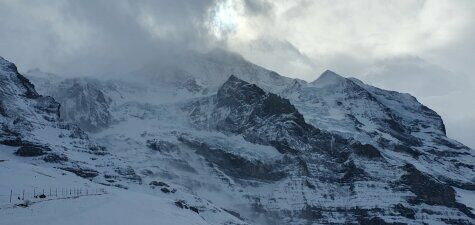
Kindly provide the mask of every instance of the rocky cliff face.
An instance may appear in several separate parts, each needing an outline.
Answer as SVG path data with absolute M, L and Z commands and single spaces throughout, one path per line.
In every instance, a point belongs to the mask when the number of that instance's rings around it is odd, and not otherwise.
M 413 133 L 422 131 L 436 133 L 434 134 L 445 135 L 445 127 L 439 115 L 421 104 L 412 96 L 391 91 L 387 91 L 372 87 L 354 78 L 350 79 L 345 78 L 330 71 L 326 71 L 315 81 L 307 85 L 302 85 L 296 89 L 289 89 L 282 94 L 292 99 L 298 107 L 301 107 L 308 117 L 310 122 L 338 132 L 349 133 L 352 135 L 364 133 L 369 135 L 374 140 L 378 134 L 383 133 L 389 134 L 392 138 L 384 137 L 377 137 L 381 143 L 394 141 L 409 145 L 416 145 L 421 144 L 419 139 L 414 137 Z
M 298 154 L 307 151 L 317 151 L 317 145 L 313 144 L 315 138 L 319 135 L 320 131 L 311 126 L 306 123 L 303 117 L 289 101 L 275 94 L 266 92 L 257 86 L 244 81 L 232 75 L 222 86 L 214 97 L 201 101 L 197 101 L 194 106 L 190 106 L 191 113 L 190 116 L 195 124 L 199 127 L 210 127 L 222 132 L 240 134 L 248 141 L 261 144 L 272 145 L 282 153 Z M 208 104 L 203 107 L 202 104 Z
M 55 97 L 61 103 L 61 118 L 66 121 L 73 122 L 77 124 L 83 129 L 91 132 L 106 128 L 113 122 L 110 113 L 111 99 L 102 91 L 108 87 L 103 87 L 100 83 L 93 80 L 83 79 L 67 79 L 60 83 L 57 88 L 51 91 L 51 95 Z
M 66 151 L 81 152 L 94 155 L 98 154 L 101 155 L 105 154 L 104 149 L 89 139 L 88 135 L 74 124 L 64 123 L 60 121 L 60 104 L 51 97 L 41 95 L 37 93 L 32 83 L 22 75 L 18 73 L 16 66 L 12 63 L 0 57 L 0 100 L 1 104 L 0 127 L 0 143 L 7 146 L 19 147 L 15 153 L 17 156 L 38 158 L 44 161 L 68 167 L 73 165 L 79 167 L 75 158 L 68 161 L 68 157 L 65 153 Z
M 323 131 L 305 122 L 304 117 L 288 100 L 267 92 L 232 75 L 217 92 L 216 96 L 196 101 L 184 107 L 189 113 L 192 123 L 202 129 L 212 129 L 223 132 L 242 135 L 246 141 L 274 147 L 286 156 L 286 160 L 278 162 L 279 171 L 286 174 L 285 178 L 274 181 L 273 185 L 293 187 L 289 189 L 274 189 L 270 198 L 264 191 L 255 195 L 260 208 L 267 216 L 280 215 L 280 221 L 302 221 L 322 223 L 333 223 L 338 214 L 347 222 L 362 223 L 391 223 L 388 221 L 404 221 L 409 224 L 423 211 L 428 211 L 433 220 L 443 219 L 439 216 L 444 211 L 455 215 L 458 210 L 463 214 L 457 220 L 469 223 L 475 215 L 462 204 L 456 202 L 451 183 L 438 180 L 433 177 L 439 175 L 427 165 L 434 160 L 429 157 L 421 157 L 411 163 L 399 160 L 386 152 L 394 152 L 392 148 L 385 149 L 389 144 L 381 145 L 376 141 L 372 144 L 363 144 L 353 137 L 349 138 Z M 340 108 L 352 110 L 349 106 L 362 107 L 353 101 L 364 102 L 365 110 L 360 116 L 372 119 L 367 121 L 381 127 L 379 132 L 398 137 L 416 132 L 401 124 L 398 128 L 385 118 L 394 118 L 393 112 L 370 92 L 349 80 L 335 74 L 330 77 L 323 77 L 327 83 L 318 83 L 334 90 L 343 85 L 343 89 L 339 94 L 344 94 L 346 99 L 335 99 L 335 109 L 339 109 L 337 101 L 346 101 L 347 106 Z M 432 125 L 434 134 L 445 136 L 440 118 L 435 113 L 420 106 L 422 120 L 427 117 L 426 122 Z M 423 138 L 416 143 L 394 138 L 396 146 L 405 146 L 410 149 L 424 145 Z M 451 175 L 464 176 L 460 170 L 456 169 L 443 175 L 445 179 L 452 179 Z M 284 206 L 286 201 L 291 201 L 300 206 L 292 208 Z M 398 149 L 397 154 L 411 154 L 410 150 Z M 415 104 L 413 99 L 403 95 L 402 102 L 409 100 Z M 437 205 L 447 208 L 441 211 L 435 210 Z M 467 183 L 474 183 L 469 176 L 465 176 Z M 447 166 L 453 166 L 458 163 L 446 161 Z M 391 93 L 394 99 L 402 95 L 397 93 Z M 201 152 L 204 146 L 193 145 Z M 265 190 L 271 185 L 267 184 L 259 187 Z M 391 196 L 383 200 L 376 196 Z M 400 124 L 404 123 L 402 117 L 398 117 Z M 429 172 L 422 172 L 418 169 L 422 169 Z M 286 214 L 294 215 L 287 218 Z
M 464 183 L 473 183 L 472 177 L 474 171 L 468 167 L 459 166 L 469 164 L 473 159 L 473 151 L 459 143 L 446 137 L 444 124 L 439 115 L 417 101 L 412 95 L 389 91 L 370 86 L 354 78 L 348 79 L 327 70 L 319 79 L 311 83 L 289 88 L 281 94 L 290 98 L 292 103 L 300 110 L 309 123 L 324 130 L 379 147 L 387 158 L 402 157 L 407 161 L 421 166 L 422 170 L 430 171 L 435 176 L 450 183 L 464 186 Z M 450 169 L 442 171 L 437 170 L 441 167 Z
M 13 142 L 18 139 L 27 138 L 24 132 L 30 132 L 39 127 L 51 124 L 59 120 L 59 104 L 52 98 L 39 95 L 35 90 L 33 85 L 23 76 L 19 74 L 15 65 L 0 57 L 0 116 L 2 128 L 0 138 L 2 142 Z

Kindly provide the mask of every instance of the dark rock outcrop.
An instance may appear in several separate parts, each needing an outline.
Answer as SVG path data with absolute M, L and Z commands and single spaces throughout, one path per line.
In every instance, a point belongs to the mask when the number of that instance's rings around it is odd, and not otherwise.
M 414 210 L 405 206 L 402 204 L 398 204 L 394 206 L 393 209 L 402 216 L 406 218 L 414 220 L 415 218 L 415 214 L 416 214 Z
M 147 140 L 147 147 L 153 150 L 161 152 L 170 152 L 177 151 L 178 149 L 178 147 L 174 144 L 170 142 L 161 140 L 157 140 L 155 139 L 153 140 Z
M 169 187 L 169 185 L 164 182 L 160 181 L 151 181 L 149 184 L 150 186 L 155 187 Z
M 49 153 L 43 157 L 43 159 L 45 162 L 54 163 L 59 163 L 66 162 L 68 161 L 68 157 L 66 155 L 62 154 L 53 153 Z
M 382 157 L 378 149 L 373 146 L 369 144 L 364 144 L 356 143 L 351 145 L 354 150 L 355 154 L 366 157 L 371 159 L 378 158 L 382 158 Z
M 188 209 L 198 214 L 199 214 L 199 210 L 198 208 L 193 206 L 189 206 L 187 202 L 183 200 L 178 200 L 180 201 L 176 201 L 175 204 L 178 207 L 182 209 Z
M 76 167 L 68 167 L 64 168 L 60 168 L 66 171 L 72 172 L 78 176 L 85 178 L 93 178 L 100 174 L 98 172 L 98 171 L 88 168 Z
M 448 185 L 438 181 L 430 176 L 417 170 L 414 166 L 410 164 L 406 164 L 403 168 L 407 173 L 401 177 L 401 182 L 409 187 L 409 190 L 416 195 L 414 198 L 410 199 L 410 202 L 414 204 L 419 204 L 424 203 L 430 205 L 440 205 L 448 207 L 455 208 L 459 210 L 470 218 L 475 219 L 475 214 L 466 206 L 456 201 L 456 193 L 454 189 Z
M 196 149 L 197 153 L 205 157 L 209 161 L 219 166 L 221 170 L 232 176 L 237 178 L 248 179 L 256 179 L 270 181 L 280 180 L 286 176 L 285 172 L 279 170 L 275 167 L 273 165 L 265 164 L 259 161 L 252 162 L 244 158 L 225 151 L 225 150 L 208 146 L 206 143 L 200 142 L 196 140 L 191 139 L 184 136 L 180 136 L 178 140 L 187 145 L 195 149 Z
M 136 174 L 134 169 L 133 168 L 129 166 L 130 167 L 117 167 L 115 170 L 115 172 L 119 174 L 122 177 L 126 179 L 131 180 L 138 183 L 142 183 L 142 178 L 138 175 Z
M 407 173 L 401 177 L 401 182 L 409 187 L 409 189 L 417 196 L 411 201 L 414 203 L 425 203 L 431 205 L 442 205 L 450 207 L 456 207 L 455 190 L 451 187 L 439 182 L 428 175 L 423 173 L 418 170 L 411 164 L 406 164 L 403 168 Z
M 48 147 L 40 146 L 21 146 L 15 153 L 15 155 L 26 157 L 33 157 L 45 155 L 47 152 L 51 151 Z
M 415 158 L 417 158 L 422 155 L 422 153 L 410 147 L 403 145 L 397 145 L 394 147 L 394 151 L 399 152 L 405 153 Z

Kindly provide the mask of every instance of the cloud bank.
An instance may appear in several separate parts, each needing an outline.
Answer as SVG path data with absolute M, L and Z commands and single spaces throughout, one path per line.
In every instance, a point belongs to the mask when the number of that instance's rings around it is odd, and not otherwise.
M 80 75 L 91 73 L 98 73 L 115 72 L 139 66 L 149 60 L 163 58 L 171 51 L 175 51 L 208 46 L 212 38 L 204 24 L 207 20 L 209 9 L 216 3 L 212 1 L 191 1 L 177 0 L 155 1 L 130 1 L 124 0 L 110 1 L 106 0 L 92 1 L 55 1 L 51 0 L 41 1 L 25 1 L 8 0 L 0 2 L 0 41 L 1 54 L 19 64 L 21 68 L 26 69 L 37 67 L 50 71 L 63 74 Z

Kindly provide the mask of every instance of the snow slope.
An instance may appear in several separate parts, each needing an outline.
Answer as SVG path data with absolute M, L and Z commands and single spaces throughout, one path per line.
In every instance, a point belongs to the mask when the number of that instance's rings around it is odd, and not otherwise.
M 54 225 L 73 224 L 96 225 L 162 224 L 178 225 L 199 224 L 221 224 L 225 221 L 215 221 L 218 223 L 209 223 L 199 214 L 190 210 L 178 208 L 175 204 L 175 199 L 105 186 L 81 178 L 71 173 L 66 173 L 57 169 L 33 165 L 11 156 L 9 147 L 0 146 L 0 159 L 5 161 L 0 162 L 0 180 L 5 181 L 0 184 L 0 193 L 5 194 L 11 190 L 15 190 L 13 202 L 18 204 L 24 202 L 15 198 L 22 195 L 22 190 L 26 189 L 27 198 L 33 202 L 29 207 L 25 208 L 8 203 L 10 196 L 2 196 L 0 203 L 0 224 L 25 224 Z M 60 192 L 59 197 L 49 196 L 48 188 L 64 188 L 83 189 L 82 196 L 64 197 Z M 45 200 L 37 199 L 31 197 L 33 187 L 39 192 L 45 188 L 48 196 Z M 92 194 L 86 195 L 85 190 L 89 190 Z

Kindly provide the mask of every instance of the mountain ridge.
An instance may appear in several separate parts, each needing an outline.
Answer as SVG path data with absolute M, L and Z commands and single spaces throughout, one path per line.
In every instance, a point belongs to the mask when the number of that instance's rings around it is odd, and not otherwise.
M 196 79 L 201 91 L 183 88 L 184 82 L 169 83 L 151 82 L 149 87 L 126 81 L 66 80 L 55 83 L 43 83 L 42 90 L 55 90 L 61 102 L 69 102 L 74 110 L 83 108 L 80 102 L 86 101 L 85 110 L 80 115 L 95 121 L 98 114 L 89 112 L 98 111 L 111 122 L 88 134 L 107 149 L 107 154 L 94 156 L 95 160 L 80 158 L 68 151 L 62 151 L 76 167 L 67 169 L 81 175 L 93 171 L 92 181 L 105 185 L 126 188 L 155 195 L 185 198 L 192 204 L 196 204 L 199 212 L 210 224 L 225 224 L 216 221 L 232 221 L 236 223 L 277 224 L 331 223 L 336 224 L 396 224 L 450 223 L 472 224 L 475 216 L 460 194 L 473 192 L 475 170 L 473 150 L 446 137 L 441 117 L 409 95 L 375 88 L 353 79 L 345 78 L 328 70 L 320 80 L 324 83 L 294 80 L 264 69 L 246 69 L 249 65 L 239 61 L 235 65 L 231 62 L 219 79 L 224 81 L 206 85 L 198 79 L 203 71 L 221 71 L 221 65 L 210 69 L 206 63 L 197 67 L 206 68 L 188 76 Z M 155 191 L 152 184 L 157 179 L 176 189 L 177 193 Z M 157 96 L 169 90 L 176 91 L 169 95 L 177 98 L 171 101 L 157 101 L 147 96 Z M 108 107 L 102 107 L 100 99 L 107 99 Z M 71 166 L 68 161 L 53 165 Z M 79 122 L 77 117 L 70 117 L 69 122 Z M 71 94 L 79 88 L 84 94 Z M 235 70 L 246 74 L 224 73 Z M 237 216 L 229 220 L 229 213 Z M 211 200 L 212 205 L 202 203 Z

